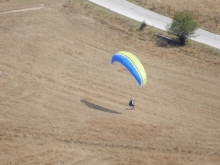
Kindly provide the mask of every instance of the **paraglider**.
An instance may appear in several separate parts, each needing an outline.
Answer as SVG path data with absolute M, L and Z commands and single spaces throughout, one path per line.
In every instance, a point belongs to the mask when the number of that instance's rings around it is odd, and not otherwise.
M 130 105 L 131 109 L 135 109 L 134 102 L 134 98 L 132 98 L 129 102 L 129 107 Z
M 145 85 L 146 85 L 147 80 L 147 76 L 144 68 L 142 64 L 138 58 L 136 56 L 129 52 L 124 51 L 120 51 L 112 56 L 111 63 L 112 65 L 114 62 L 118 62 L 125 66 L 127 69 L 133 76 L 141 87 Z

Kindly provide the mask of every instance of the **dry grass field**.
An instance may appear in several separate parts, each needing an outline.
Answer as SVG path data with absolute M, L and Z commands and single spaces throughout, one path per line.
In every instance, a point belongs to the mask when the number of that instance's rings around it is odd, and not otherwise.
M 164 0 L 166 1 L 160 0 L 129 0 L 129 1 L 137 3 L 142 6 L 154 11 L 164 14 L 172 18 L 174 13 L 178 11 L 183 11 L 183 12 L 187 11 L 193 13 L 193 14 L 195 18 L 198 22 L 200 26 L 200 27 L 217 33 L 220 34 L 220 1 L 218 0 L 183 0 L 179 1 L 173 0 Z
M 220 165 L 220 51 L 190 41 L 186 47 L 158 47 L 153 36 L 155 30 L 148 27 L 141 32 L 136 30 L 138 25 L 115 15 L 107 16 L 107 12 L 103 14 L 101 9 L 85 1 L 75 1 L 68 3 L 63 0 L 0 0 L 0 12 L 45 5 L 43 9 L 30 11 L 5 14 L 0 14 L 0 165 L 30 165 L 34 164 L 55 165 L 194 165 Z M 119 64 L 110 65 L 111 55 L 122 50 L 131 51 L 142 61 L 148 76 L 147 86 L 140 88 L 132 76 Z M 135 97 L 136 110 L 129 110 L 127 104 L 131 97 Z

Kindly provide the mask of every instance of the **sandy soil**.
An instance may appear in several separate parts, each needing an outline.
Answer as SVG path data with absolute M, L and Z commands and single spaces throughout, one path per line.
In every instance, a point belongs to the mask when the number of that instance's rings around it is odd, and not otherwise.
M 220 63 L 219 57 L 210 55 L 209 58 L 216 58 L 214 63 L 206 60 L 182 54 L 177 48 L 165 48 L 159 47 L 152 41 L 144 41 L 128 35 L 121 30 L 100 22 L 93 18 L 68 9 L 64 7 L 65 1 L 51 0 L 32 1 L 17 1 L 0 2 L 0 11 L 3 12 L 31 7 L 38 7 L 43 3 L 45 8 L 38 10 L 13 13 L 0 15 L 0 165 L 18 164 L 27 165 L 35 164 L 96 165 L 152 164 L 183 165 L 189 164 L 198 165 L 220 165 Z M 119 64 L 110 65 L 111 55 L 121 50 L 126 50 L 135 54 L 142 61 L 148 76 L 147 86 L 140 88 L 132 76 Z M 135 97 L 136 110 L 128 110 L 127 103 L 131 97 Z

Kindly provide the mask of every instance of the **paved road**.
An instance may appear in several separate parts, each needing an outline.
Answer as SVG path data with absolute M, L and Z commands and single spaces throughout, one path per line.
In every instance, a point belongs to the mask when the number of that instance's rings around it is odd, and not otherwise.
M 153 26 L 157 28 L 162 30 L 166 30 L 166 26 L 172 22 L 172 19 L 169 18 L 158 14 L 131 3 L 125 0 L 88 0 L 94 3 L 109 9 L 110 10 L 135 20 L 141 22 L 145 21 L 148 25 Z M 204 30 L 202 29 L 198 29 L 195 33 L 196 37 L 190 39 L 213 47 L 220 49 L 220 35 L 215 34 Z

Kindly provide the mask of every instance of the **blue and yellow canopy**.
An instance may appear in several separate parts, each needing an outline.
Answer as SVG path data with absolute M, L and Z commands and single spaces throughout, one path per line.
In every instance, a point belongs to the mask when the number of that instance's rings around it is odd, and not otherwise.
M 125 51 L 121 51 L 113 55 L 111 60 L 111 64 L 115 63 L 113 62 L 118 62 L 125 66 L 137 81 L 138 82 L 140 86 L 144 86 L 146 84 L 147 80 L 147 76 L 144 68 L 142 64 L 138 58 L 134 55 L 131 53 Z

